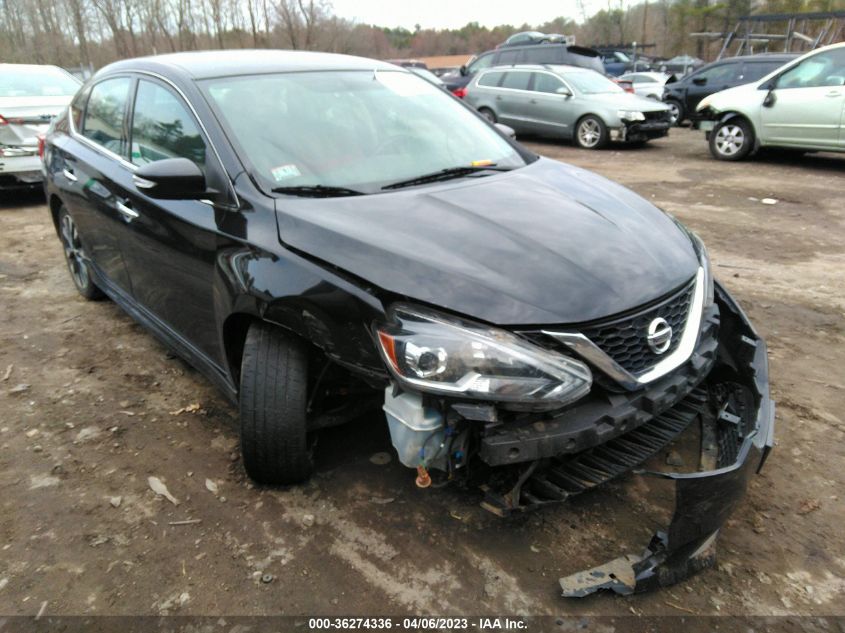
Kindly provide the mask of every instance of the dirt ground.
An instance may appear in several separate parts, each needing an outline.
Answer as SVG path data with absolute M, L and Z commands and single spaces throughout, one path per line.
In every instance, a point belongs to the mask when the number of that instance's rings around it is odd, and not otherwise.
M 777 401 L 777 445 L 762 474 L 753 478 L 748 497 L 720 535 L 718 567 L 661 592 L 626 598 L 603 595 L 572 602 L 560 598 L 556 579 L 626 552 L 640 552 L 658 524 L 646 495 L 649 483 L 634 476 L 578 498 L 573 503 L 504 521 L 480 509 L 477 494 L 455 489 L 417 490 L 411 473 L 393 459 L 386 465 L 370 458 L 381 451 L 393 454 L 381 415 L 323 433 L 318 444 L 318 473 L 308 485 L 286 489 L 258 489 L 245 478 L 237 453 L 237 413 L 207 381 L 170 353 L 111 302 L 85 302 L 74 290 L 42 199 L 5 194 L 0 216 L 0 614 L 98 614 L 611 614 L 845 614 L 845 412 L 845 155 L 769 155 L 744 164 L 712 161 L 700 133 L 674 129 L 671 137 L 642 148 L 586 152 L 559 143 L 527 142 L 540 153 L 589 168 L 619 181 L 674 214 L 705 238 L 717 275 L 742 304 L 770 345 L 773 395 Z M 160 478 L 179 505 L 151 491 L 147 478 Z

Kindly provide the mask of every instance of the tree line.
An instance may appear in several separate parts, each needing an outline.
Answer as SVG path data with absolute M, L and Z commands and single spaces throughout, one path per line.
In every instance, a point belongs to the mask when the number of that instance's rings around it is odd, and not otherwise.
M 328 0 L 0 0 L 0 62 L 40 63 L 97 68 L 117 59 L 178 51 L 231 48 L 277 48 L 328 51 L 384 58 L 477 53 L 494 47 L 516 31 L 531 30 L 575 35 L 579 44 L 594 45 L 636 42 L 656 44 L 645 52 L 666 57 L 686 52 L 706 59 L 715 53 L 714 45 L 688 35 L 696 31 L 719 31 L 731 29 L 739 16 L 751 13 L 840 10 L 844 0 L 645 0 L 628 8 L 619 0 L 608 0 L 608 8 L 587 16 L 582 0 L 577 0 L 575 13 L 543 24 L 502 25 L 490 28 L 472 22 L 458 29 L 393 28 L 357 23 L 335 15 Z M 771 24 L 771 29 L 782 29 L 785 25 Z

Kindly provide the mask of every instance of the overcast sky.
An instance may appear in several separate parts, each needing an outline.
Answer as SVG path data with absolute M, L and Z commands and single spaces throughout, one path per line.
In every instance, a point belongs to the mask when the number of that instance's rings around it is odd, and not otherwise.
M 524 23 L 541 24 L 561 15 L 581 22 L 581 13 L 578 0 L 453 0 L 331 0 L 334 11 L 338 16 L 364 23 L 390 27 L 402 26 L 412 31 L 416 23 L 425 28 L 458 28 L 474 20 L 487 27 L 503 24 L 520 25 Z M 608 0 L 582 0 L 587 16 L 608 7 Z M 618 6 L 620 0 L 610 0 L 613 6 Z M 622 0 L 626 6 L 633 3 L 629 0 Z

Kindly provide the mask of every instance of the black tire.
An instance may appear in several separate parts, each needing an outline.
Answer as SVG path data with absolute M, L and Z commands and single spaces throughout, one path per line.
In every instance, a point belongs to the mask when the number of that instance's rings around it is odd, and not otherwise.
M 78 229 L 72 217 L 64 206 L 60 206 L 58 217 L 59 237 L 62 244 L 66 262 L 70 275 L 79 294 L 88 300 L 101 300 L 105 295 L 93 282 L 89 262 L 81 242 Z
M 754 131 L 750 123 L 741 117 L 735 117 L 716 125 L 710 133 L 709 144 L 711 155 L 718 160 L 731 161 L 737 161 L 745 159 L 753 149 L 755 141 Z
M 575 128 L 574 139 L 576 144 L 583 149 L 600 149 L 606 147 L 609 141 L 609 135 L 607 127 L 600 117 L 594 115 L 587 115 L 578 121 Z
M 492 124 L 497 123 L 497 118 L 494 112 L 490 109 L 486 107 L 482 107 L 477 111 Z
M 671 123 L 675 126 L 680 126 L 686 117 L 685 109 L 682 103 L 675 99 L 667 99 L 664 103 L 671 108 Z
M 307 405 L 307 377 L 308 361 L 305 345 L 278 328 L 265 323 L 256 323 L 250 326 L 245 342 L 241 368 L 240 397 L 241 451 L 245 469 L 251 478 L 260 484 L 294 484 L 306 480 L 313 471 L 312 455 L 308 445 L 306 413 Z

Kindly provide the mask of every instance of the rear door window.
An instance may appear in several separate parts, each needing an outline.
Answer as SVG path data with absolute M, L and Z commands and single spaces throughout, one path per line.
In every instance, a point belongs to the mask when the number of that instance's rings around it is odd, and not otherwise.
M 516 64 L 522 51 L 516 50 L 514 51 L 502 51 L 499 55 L 499 57 L 497 61 L 497 65 L 507 65 Z
M 125 113 L 132 81 L 129 77 L 119 77 L 105 80 L 93 86 L 88 101 L 82 128 L 82 135 L 108 150 L 122 157 L 126 157 L 126 136 L 124 128 Z
M 137 165 L 143 165 L 160 160 L 179 157 L 186 158 L 201 166 L 205 164 L 206 148 L 197 124 L 184 102 L 172 91 L 156 83 L 140 79 L 135 102 L 131 139 L 131 161 Z
M 506 73 L 501 85 L 502 87 L 517 90 L 527 90 L 530 78 L 532 73 L 523 71 L 512 71 Z

